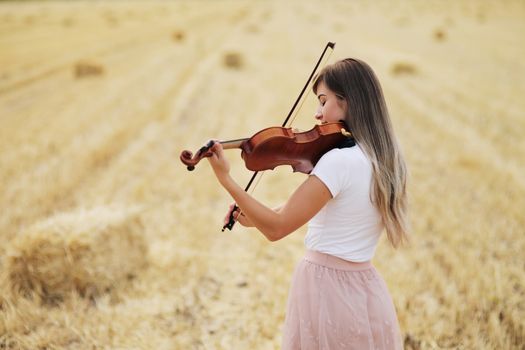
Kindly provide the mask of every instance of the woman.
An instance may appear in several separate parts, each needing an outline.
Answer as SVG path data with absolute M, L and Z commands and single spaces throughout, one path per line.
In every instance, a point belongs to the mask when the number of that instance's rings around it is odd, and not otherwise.
M 332 149 L 323 155 L 307 178 L 281 207 L 274 209 L 265 206 L 245 192 L 229 175 L 229 164 L 225 158 L 220 144 L 216 142 L 211 149 L 213 153 L 209 160 L 219 182 L 231 195 L 241 210 L 234 215 L 241 224 L 255 227 L 271 241 L 279 240 L 308 222 L 308 231 L 305 239 L 306 255 L 296 268 L 289 296 L 283 338 L 283 349 L 402 349 L 401 338 L 395 309 L 385 283 L 370 262 L 383 229 L 394 248 L 407 239 L 406 198 L 406 167 L 394 134 L 380 85 L 371 68 L 365 62 L 355 59 L 344 59 L 324 68 L 316 78 L 313 87 L 320 103 L 315 116 L 321 123 L 345 121 L 356 142 L 355 146 Z

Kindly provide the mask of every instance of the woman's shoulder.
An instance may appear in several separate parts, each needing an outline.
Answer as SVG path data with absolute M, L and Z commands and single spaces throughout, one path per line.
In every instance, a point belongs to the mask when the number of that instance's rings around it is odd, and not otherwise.
M 347 188 L 353 183 L 359 184 L 363 183 L 362 179 L 368 179 L 370 174 L 371 166 L 363 152 L 359 146 L 356 145 L 348 148 L 338 148 L 330 150 L 323 155 L 312 171 L 310 175 L 316 175 L 325 183 L 334 197 L 342 190 Z
M 343 148 L 335 148 L 327 152 L 321 157 L 320 161 L 324 162 L 333 163 L 341 163 L 349 166 L 362 164 L 364 162 L 368 163 L 368 159 L 363 151 L 357 143 L 355 146 Z

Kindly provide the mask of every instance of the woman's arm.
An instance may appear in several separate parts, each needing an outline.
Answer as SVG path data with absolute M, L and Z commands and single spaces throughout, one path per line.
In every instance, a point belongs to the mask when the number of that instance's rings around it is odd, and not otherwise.
M 326 203 L 331 198 L 331 194 L 324 184 L 316 176 L 310 176 L 292 195 L 281 210 L 277 212 L 265 206 L 247 193 L 229 176 L 219 181 L 230 194 L 244 213 L 249 217 L 253 225 L 271 241 L 276 241 L 286 236 L 300 227 L 310 220 Z
M 246 227 L 254 227 L 254 224 L 246 214 L 239 209 L 241 208 L 235 207 L 237 208 L 235 212 L 234 213 L 234 219 L 242 225 Z M 231 204 L 228 211 L 225 216 L 224 219 L 224 225 L 228 224 L 230 217 L 231 213 L 235 206 L 235 204 Z M 275 212 L 280 213 L 284 205 L 280 205 L 271 209 L 275 211 Z
M 233 180 L 229 174 L 229 165 L 224 156 L 222 147 L 218 142 L 211 149 L 213 155 L 208 158 L 218 179 L 221 184 L 230 194 L 241 209 L 250 220 L 253 225 L 271 241 L 276 241 L 286 236 L 303 225 L 315 215 L 331 198 L 331 194 L 328 189 L 321 180 L 314 176 L 309 176 L 297 189 L 279 211 L 275 211 L 259 202 L 245 191 Z

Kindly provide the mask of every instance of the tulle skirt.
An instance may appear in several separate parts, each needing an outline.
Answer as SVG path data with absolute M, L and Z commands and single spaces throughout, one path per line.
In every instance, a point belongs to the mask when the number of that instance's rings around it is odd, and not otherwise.
M 287 307 L 283 335 L 282 350 L 361 349 L 402 349 L 402 342 L 395 309 L 384 280 L 370 262 L 360 263 L 350 262 L 330 255 L 308 250 L 303 260 L 298 264 L 293 277 Z

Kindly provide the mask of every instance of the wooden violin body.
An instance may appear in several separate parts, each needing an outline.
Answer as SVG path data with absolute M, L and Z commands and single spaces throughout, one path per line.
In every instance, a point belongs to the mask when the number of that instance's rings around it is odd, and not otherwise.
M 290 165 L 294 172 L 309 173 L 324 153 L 344 143 L 351 135 L 346 131 L 344 122 L 335 122 L 316 125 L 310 130 L 305 132 L 294 132 L 292 128 L 278 127 L 269 127 L 258 132 L 250 138 L 230 141 L 222 141 L 223 149 L 241 148 L 241 156 L 248 170 L 259 171 L 269 170 L 281 165 Z M 207 145 L 203 147 L 193 156 L 192 152 L 186 150 L 181 153 L 180 158 L 182 162 L 188 166 L 188 170 L 192 170 L 202 158 L 212 156 L 209 150 L 213 145 L 213 140 Z

